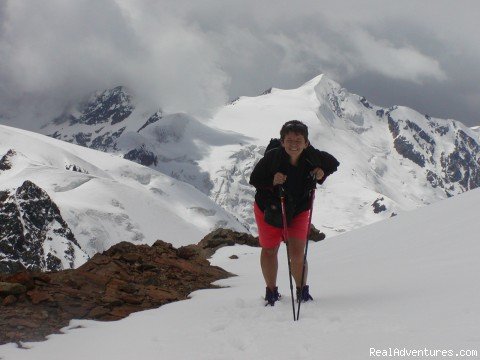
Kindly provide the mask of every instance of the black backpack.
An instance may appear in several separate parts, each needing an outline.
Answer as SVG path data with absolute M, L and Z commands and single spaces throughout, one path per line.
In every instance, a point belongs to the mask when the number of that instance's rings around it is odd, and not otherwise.
M 281 140 L 278 138 L 271 138 L 271 139 L 267 147 L 266 148 L 265 153 L 272 149 L 278 148 L 281 147 Z

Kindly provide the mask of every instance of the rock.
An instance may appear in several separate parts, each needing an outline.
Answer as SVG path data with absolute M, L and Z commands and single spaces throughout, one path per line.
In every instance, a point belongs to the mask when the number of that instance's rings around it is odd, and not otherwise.
M 98 306 L 94 308 L 89 312 L 88 317 L 94 319 L 100 318 L 110 313 L 111 310 L 108 308 L 102 306 Z
M 233 259 L 238 259 L 240 258 L 236 255 L 232 255 L 228 258 Z
M 257 247 L 259 246 L 258 239 L 254 237 L 250 234 L 237 232 L 229 229 L 220 228 L 215 230 L 206 236 L 197 244 L 200 250 L 201 255 L 207 258 L 211 257 L 215 251 L 224 246 L 231 246 L 236 244 L 252 246 Z
M 177 254 L 180 258 L 188 260 L 196 257 L 199 256 L 199 250 L 197 246 L 195 245 L 190 245 L 186 246 L 183 246 L 179 248 L 178 247 Z
M 13 295 L 19 295 L 26 292 L 28 290 L 27 289 L 24 285 L 16 283 L 0 282 L 0 295 L 4 296 Z
M 25 286 L 27 290 L 30 290 L 34 288 L 34 279 L 31 273 L 27 271 L 22 271 L 8 277 L 7 276 L 6 281 L 10 283 L 16 283 L 21 284 Z
M 65 268 L 72 268 L 78 254 L 86 258 L 88 257 L 81 249 L 68 225 L 64 220 L 57 205 L 44 190 L 29 180 L 25 180 L 22 185 L 13 191 L 2 192 L 0 204 L 0 255 L 0 271 L 8 273 L 14 273 L 18 271 L 21 263 L 31 270 L 53 271 Z M 52 249 L 61 244 L 65 250 L 56 252 Z
M 52 301 L 54 300 L 52 296 L 49 293 L 41 291 L 35 290 L 31 290 L 27 292 L 27 296 L 29 297 L 33 304 L 38 304 L 44 301 Z
M 13 295 L 9 295 L 3 299 L 2 304 L 2 305 L 7 306 L 11 305 L 16 303 L 18 299 Z
M 141 262 L 142 257 L 141 256 L 141 255 L 133 253 L 127 253 L 121 255 L 121 259 L 129 263 Z
M 4 289 L 16 289 L 21 295 L 4 300 L 9 305 L 1 307 L 0 334 L 0 344 L 13 341 L 39 341 L 49 334 L 57 332 L 68 324 L 71 319 L 93 319 L 105 321 L 118 320 L 134 312 L 157 307 L 170 302 L 187 299 L 188 295 L 197 289 L 214 288 L 212 282 L 232 275 L 222 269 L 211 265 L 200 253 L 200 248 L 194 245 L 176 249 L 170 244 L 158 239 L 153 246 L 140 245 L 124 242 L 115 245 L 101 254 L 97 254 L 79 268 L 45 273 L 25 271 L 12 275 L 0 275 L 0 281 Z M 13 281 L 18 281 L 27 284 L 29 289 L 23 284 L 6 282 L 7 277 Z M 242 233 L 235 236 L 242 241 Z M 2 293 L 3 296 L 14 295 Z
M 317 230 L 313 224 L 311 224 L 311 228 L 309 236 L 309 239 L 315 242 L 317 242 L 325 239 L 325 237 L 326 237 L 324 233 Z

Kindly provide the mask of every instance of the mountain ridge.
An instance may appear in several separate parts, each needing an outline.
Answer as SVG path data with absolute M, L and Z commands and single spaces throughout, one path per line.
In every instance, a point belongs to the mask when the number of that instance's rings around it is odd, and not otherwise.
M 323 206 L 316 206 L 314 220 L 325 225 L 327 233 L 331 235 L 352 229 L 480 186 L 479 134 L 456 121 L 433 118 L 402 106 L 382 107 L 374 105 L 364 97 L 350 93 L 338 83 L 321 74 L 295 89 L 270 89 L 259 96 L 251 97 L 243 96 L 219 109 L 211 118 L 200 120 L 186 114 L 168 114 L 142 110 L 132 96 L 124 98 L 136 104 L 132 115 L 113 125 L 90 128 L 78 125 L 61 130 L 57 127 L 47 126 L 44 133 L 69 141 L 78 143 L 88 139 L 85 145 L 122 156 L 194 186 L 235 216 L 254 234 L 257 229 L 250 209 L 254 191 L 248 184 L 249 174 L 261 156 L 269 138 L 276 136 L 283 122 L 293 119 L 303 120 L 310 128 L 310 139 L 313 145 L 331 153 L 342 162 L 339 172 L 320 189 Z M 316 217 L 327 207 L 334 212 Z M 335 200 L 335 192 L 349 193 L 351 197 L 340 195 Z M 353 200 L 355 208 L 349 206 Z M 344 213 L 354 215 L 347 218 Z

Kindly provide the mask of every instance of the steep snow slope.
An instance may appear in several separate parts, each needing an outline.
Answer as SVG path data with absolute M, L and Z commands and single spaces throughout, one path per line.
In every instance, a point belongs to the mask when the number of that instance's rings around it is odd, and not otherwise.
M 29 180 L 46 191 L 59 208 L 63 217 L 72 230 L 82 249 L 89 255 L 102 251 L 121 241 L 152 244 L 157 238 L 173 243 L 177 246 L 198 242 L 203 236 L 216 227 L 229 227 L 242 231 L 246 230 L 237 220 L 192 186 L 174 179 L 148 168 L 112 155 L 53 139 L 46 136 L 0 125 L 0 156 L 11 150 L 16 154 L 8 158 L 12 168 L 0 171 L 0 190 L 14 189 L 20 186 L 25 180 Z
M 480 295 L 478 255 L 480 251 L 478 209 L 480 190 L 474 190 L 423 208 L 317 243 L 311 243 L 309 257 L 309 282 L 314 301 L 303 305 L 299 322 L 293 323 L 284 246 L 280 250 L 279 286 L 284 298 L 273 307 L 265 307 L 262 298 L 264 287 L 258 260 L 260 250 L 243 246 L 223 248 L 214 255 L 212 262 L 239 276 L 217 282 L 226 288 L 192 293 L 192 299 L 167 305 L 158 309 L 134 314 L 118 322 L 72 321 L 65 335 L 52 335 L 47 342 L 22 344 L 30 350 L 19 349 L 13 344 L 0 346 L 0 356 L 5 360 L 33 359 L 37 360 L 84 359 L 94 356 L 105 359 L 128 360 L 135 358 L 153 359 L 368 359 L 372 350 L 417 351 L 416 358 L 433 358 L 431 351 L 451 351 L 452 357 L 464 350 L 480 352 L 480 309 L 477 304 Z M 236 261 L 228 258 L 233 254 L 240 256 Z M 420 356 L 419 350 L 429 354 Z

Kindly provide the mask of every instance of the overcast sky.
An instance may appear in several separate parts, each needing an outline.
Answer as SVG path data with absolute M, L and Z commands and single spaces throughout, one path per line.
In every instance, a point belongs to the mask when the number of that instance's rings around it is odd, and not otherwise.
M 209 0 L 0 0 L 0 112 L 0 122 L 33 129 L 44 118 L 59 112 L 66 104 L 76 101 L 91 91 L 126 84 L 145 101 L 169 111 L 182 111 L 205 116 L 218 106 L 240 95 L 256 96 L 269 87 L 294 88 L 322 72 L 350 91 L 366 97 L 370 102 L 381 106 L 404 105 L 436 117 L 457 119 L 470 126 L 480 125 L 480 46 L 478 24 L 480 13 L 480 1 L 454 0 L 391 1 L 387 0 L 353 1 Z

